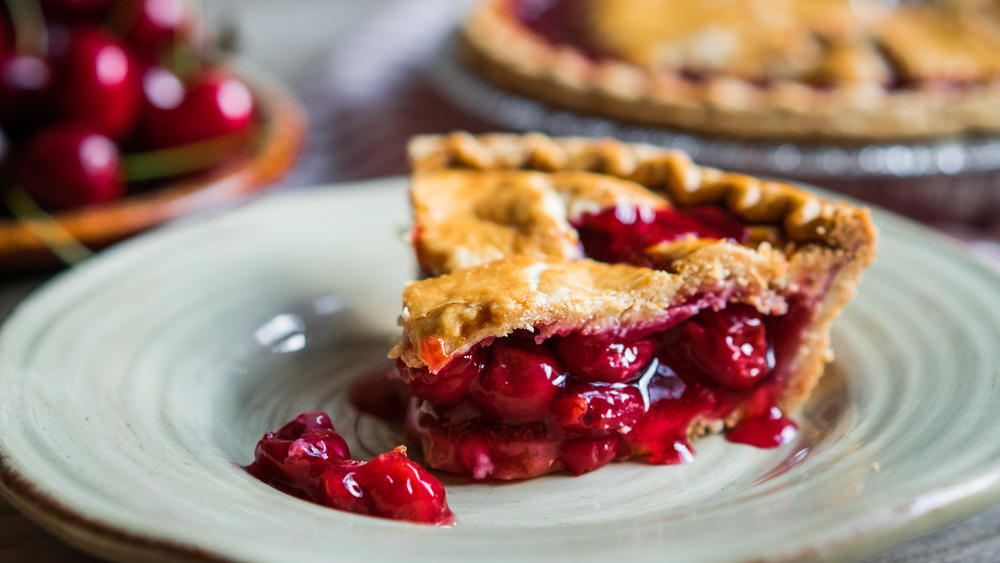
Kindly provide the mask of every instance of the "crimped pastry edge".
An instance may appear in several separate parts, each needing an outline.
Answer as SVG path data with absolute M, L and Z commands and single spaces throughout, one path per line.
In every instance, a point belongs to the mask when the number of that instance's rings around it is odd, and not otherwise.
M 1000 132 L 1000 78 L 957 93 L 918 89 L 893 92 L 871 85 L 818 89 L 793 81 L 780 81 L 763 88 L 736 77 L 718 76 L 696 84 L 674 73 L 659 73 L 621 60 L 590 60 L 571 47 L 550 44 L 521 25 L 511 13 L 508 0 L 484 0 L 475 7 L 460 34 L 457 55 L 474 71 L 502 87 L 557 106 L 641 124 L 694 131 L 714 135 L 750 139 L 819 140 L 845 142 L 907 140 Z

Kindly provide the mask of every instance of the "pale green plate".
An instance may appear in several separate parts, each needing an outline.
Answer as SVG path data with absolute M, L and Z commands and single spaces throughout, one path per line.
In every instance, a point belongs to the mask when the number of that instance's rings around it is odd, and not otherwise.
M 375 421 L 352 413 L 343 394 L 352 377 L 383 367 L 404 283 L 415 271 L 403 233 L 409 219 L 403 178 L 338 189 L 286 194 L 223 215 L 172 227 L 118 247 L 45 287 L 13 315 L 0 336 L 0 485 L 17 507 L 67 541 L 105 557 L 194 557 L 271 561 L 593 561 L 636 560 L 717 561 L 859 556 L 986 506 L 1000 498 L 1000 278 L 928 231 L 882 212 L 874 215 L 881 232 L 880 257 L 866 275 L 859 294 L 835 325 L 836 359 L 814 399 L 799 416 L 803 432 L 792 444 L 778 450 L 760 450 L 710 438 L 697 442 L 698 460 L 684 467 L 621 463 L 578 478 L 560 475 L 498 486 L 445 477 L 448 498 L 460 521 L 453 529 L 412 525 L 339 512 L 294 499 L 256 481 L 243 471 L 258 437 L 303 409 L 323 408 L 362 456 L 389 448 L 401 440 Z

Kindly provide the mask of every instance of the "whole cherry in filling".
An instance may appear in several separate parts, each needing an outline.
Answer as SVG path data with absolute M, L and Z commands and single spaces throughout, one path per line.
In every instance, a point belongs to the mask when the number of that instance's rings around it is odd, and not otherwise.
M 647 340 L 639 340 L 632 342 L 621 342 L 608 339 L 583 336 L 579 333 L 571 333 L 557 342 L 557 352 L 575 376 L 586 380 L 613 383 L 622 383 L 635 377 L 651 360 L 654 344 Z
M 542 418 L 549 412 L 549 405 L 556 395 L 559 387 L 564 379 L 564 370 L 560 361 L 548 348 L 519 340 L 504 339 L 496 343 L 491 349 L 492 355 L 491 360 L 480 374 L 472 389 L 472 398 L 475 405 L 485 412 L 497 419 L 509 422 L 528 422 Z
M 246 469 L 255 477 L 281 490 L 314 502 L 350 512 L 427 524 L 445 525 L 453 523 L 454 516 L 447 504 L 444 488 L 439 481 L 406 456 L 406 448 L 402 446 L 366 462 L 351 459 L 347 443 L 335 432 L 329 417 L 320 411 L 303 412 L 276 432 L 267 432 L 256 446 L 254 462 Z
M 763 315 L 751 306 L 743 304 L 733 304 L 720 311 L 706 311 L 686 322 L 678 330 L 668 333 L 666 343 L 670 354 L 681 364 L 690 363 L 702 372 L 723 385 L 737 389 L 747 389 L 767 375 L 774 364 L 773 354 L 768 344 Z

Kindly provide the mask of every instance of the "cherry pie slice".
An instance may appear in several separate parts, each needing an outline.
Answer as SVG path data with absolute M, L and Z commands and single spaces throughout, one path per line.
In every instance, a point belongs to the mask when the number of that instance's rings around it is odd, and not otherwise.
M 865 210 L 823 199 L 788 185 L 696 166 L 679 152 L 606 140 L 552 139 L 538 135 L 455 135 L 414 139 L 410 146 L 413 165 L 414 244 L 421 267 L 432 277 L 411 283 L 403 294 L 402 338 L 389 355 L 397 360 L 396 375 L 411 395 L 407 416 L 407 431 L 421 444 L 428 467 L 477 477 L 516 480 L 565 469 L 577 475 L 618 459 L 642 456 L 654 463 L 677 463 L 692 459 L 691 436 L 724 431 L 730 440 L 765 447 L 783 445 L 797 427 L 787 416 L 806 400 L 829 358 L 829 326 L 854 292 L 862 271 L 875 255 L 875 231 Z

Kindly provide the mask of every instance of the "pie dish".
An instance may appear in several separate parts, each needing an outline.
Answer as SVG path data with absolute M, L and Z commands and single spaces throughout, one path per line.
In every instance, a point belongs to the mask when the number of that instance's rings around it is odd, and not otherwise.
M 635 123 L 737 138 L 880 141 L 1000 131 L 1000 4 L 992 0 L 901 3 L 893 9 L 880 2 L 769 0 L 733 3 L 714 0 L 692 3 L 681 0 L 548 0 L 481 0 L 474 9 L 461 34 L 458 52 L 472 70 L 505 88 L 563 108 L 593 113 Z
M 615 460 L 644 455 L 655 463 L 680 463 L 693 457 L 688 437 L 725 429 L 730 440 L 766 447 L 782 445 L 795 432 L 795 424 L 785 416 L 807 400 L 828 359 L 830 324 L 854 293 L 863 269 L 874 259 L 876 234 L 867 210 L 823 199 L 792 186 L 696 166 L 680 152 L 607 140 L 553 139 L 540 135 L 455 135 L 416 138 L 409 147 L 414 170 L 411 193 L 414 210 L 413 244 L 421 267 L 431 277 L 411 284 L 403 293 L 402 337 L 389 356 L 398 359 L 395 374 L 411 395 L 406 428 L 421 443 L 429 467 L 484 478 L 517 479 L 565 469 L 578 474 Z

